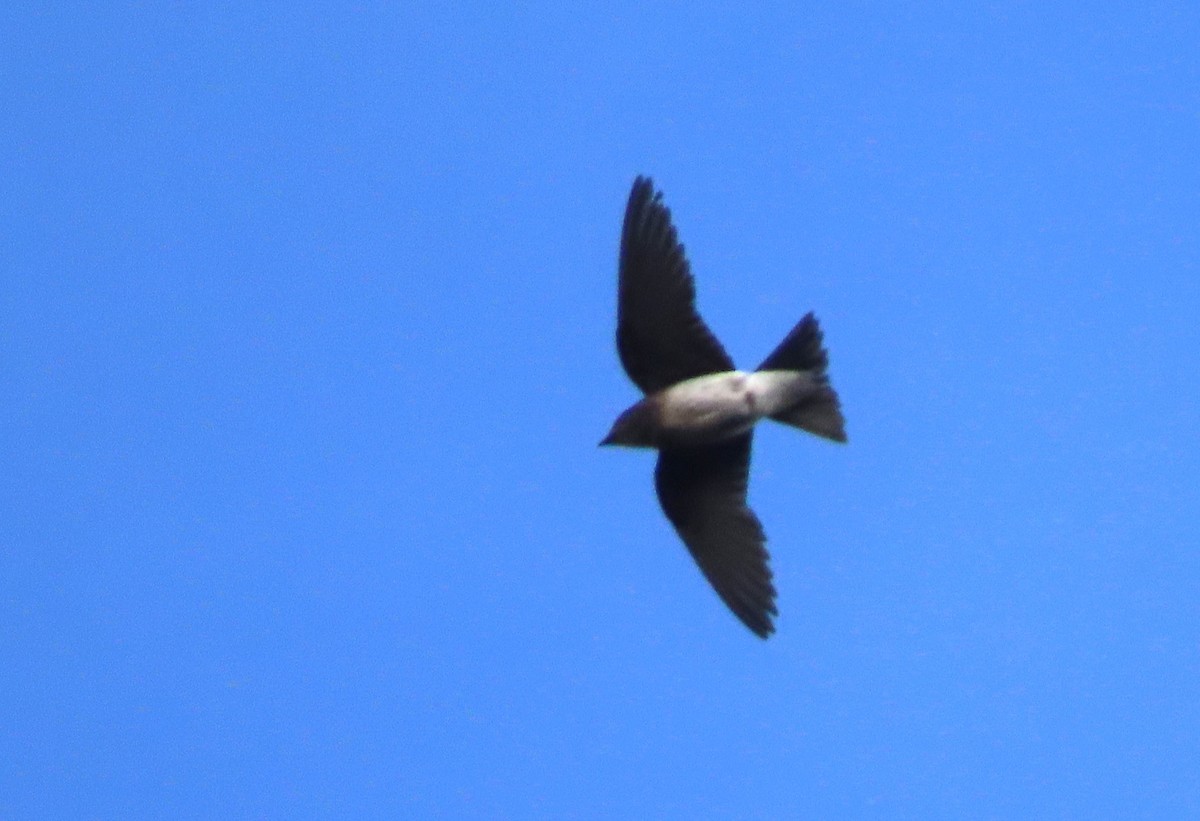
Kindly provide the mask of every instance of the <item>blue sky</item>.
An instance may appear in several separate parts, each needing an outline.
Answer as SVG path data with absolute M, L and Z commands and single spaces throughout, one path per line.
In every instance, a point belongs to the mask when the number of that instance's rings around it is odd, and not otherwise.
M 445 7 L 441 4 L 192 4 L 6 5 L 0 59 L 0 306 L 0 456 L 7 467 L 0 485 L 0 816 L 16 818 L 578 817 L 1181 818 L 1200 815 L 1200 243 L 1200 12 L 1191 4 L 791 4 L 618 4 Z M 770 642 L 752 637 L 716 600 L 656 506 L 651 454 L 596 449 L 614 416 L 637 398 L 613 348 L 617 237 L 628 185 L 641 172 L 662 186 L 694 265 L 700 310 L 739 364 L 756 364 L 808 309 L 821 318 L 851 440 L 842 448 L 771 425 L 757 435 L 749 496 L 769 535 L 782 616 Z

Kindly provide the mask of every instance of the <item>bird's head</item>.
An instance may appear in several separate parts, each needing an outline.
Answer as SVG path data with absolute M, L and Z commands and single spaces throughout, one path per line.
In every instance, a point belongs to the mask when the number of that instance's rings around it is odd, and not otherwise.
M 651 399 L 641 401 L 624 411 L 616 420 L 606 437 L 599 443 L 601 446 L 614 445 L 633 447 L 656 448 L 659 443 L 660 424 L 657 406 Z

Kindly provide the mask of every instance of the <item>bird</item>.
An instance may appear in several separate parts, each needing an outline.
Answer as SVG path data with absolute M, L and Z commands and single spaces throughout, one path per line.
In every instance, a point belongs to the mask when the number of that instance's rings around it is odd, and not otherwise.
M 599 445 L 656 449 L 655 490 L 663 512 L 722 601 L 749 630 L 765 640 L 775 631 L 776 596 L 763 527 L 746 501 L 754 426 L 768 418 L 840 444 L 847 441 L 840 400 L 827 375 L 828 357 L 819 323 L 812 312 L 805 315 L 753 372 L 740 371 L 696 310 L 695 285 L 688 260 L 661 193 L 648 176 L 637 176 L 630 191 L 620 236 L 616 345 L 623 368 L 644 397 L 621 413 Z

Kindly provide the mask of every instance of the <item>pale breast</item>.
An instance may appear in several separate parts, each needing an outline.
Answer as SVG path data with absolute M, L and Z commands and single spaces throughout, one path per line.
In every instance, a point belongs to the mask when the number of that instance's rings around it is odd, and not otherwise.
M 751 390 L 751 376 L 738 371 L 703 376 L 674 385 L 658 396 L 663 437 L 684 444 L 698 444 L 722 440 L 748 431 L 763 414 L 759 408 L 756 392 Z

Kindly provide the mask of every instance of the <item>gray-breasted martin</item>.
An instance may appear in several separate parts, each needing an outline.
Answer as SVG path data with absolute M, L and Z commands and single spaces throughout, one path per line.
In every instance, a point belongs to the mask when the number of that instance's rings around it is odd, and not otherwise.
M 659 449 L 654 481 L 661 507 L 717 594 L 749 629 L 764 639 L 774 631 L 775 595 L 763 528 L 746 503 L 753 426 L 764 416 L 837 442 L 847 441 L 839 401 L 827 378 L 827 357 L 817 320 L 809 312 L 754 372 L 740 372 L 696 311 L 694 282 L 669 212 L 649 178 L 639 176 L 633 183 L 625 214 L 620 244 L 617 346 L 623 368 L 646 396 L 621 414 L 601 444 Z

